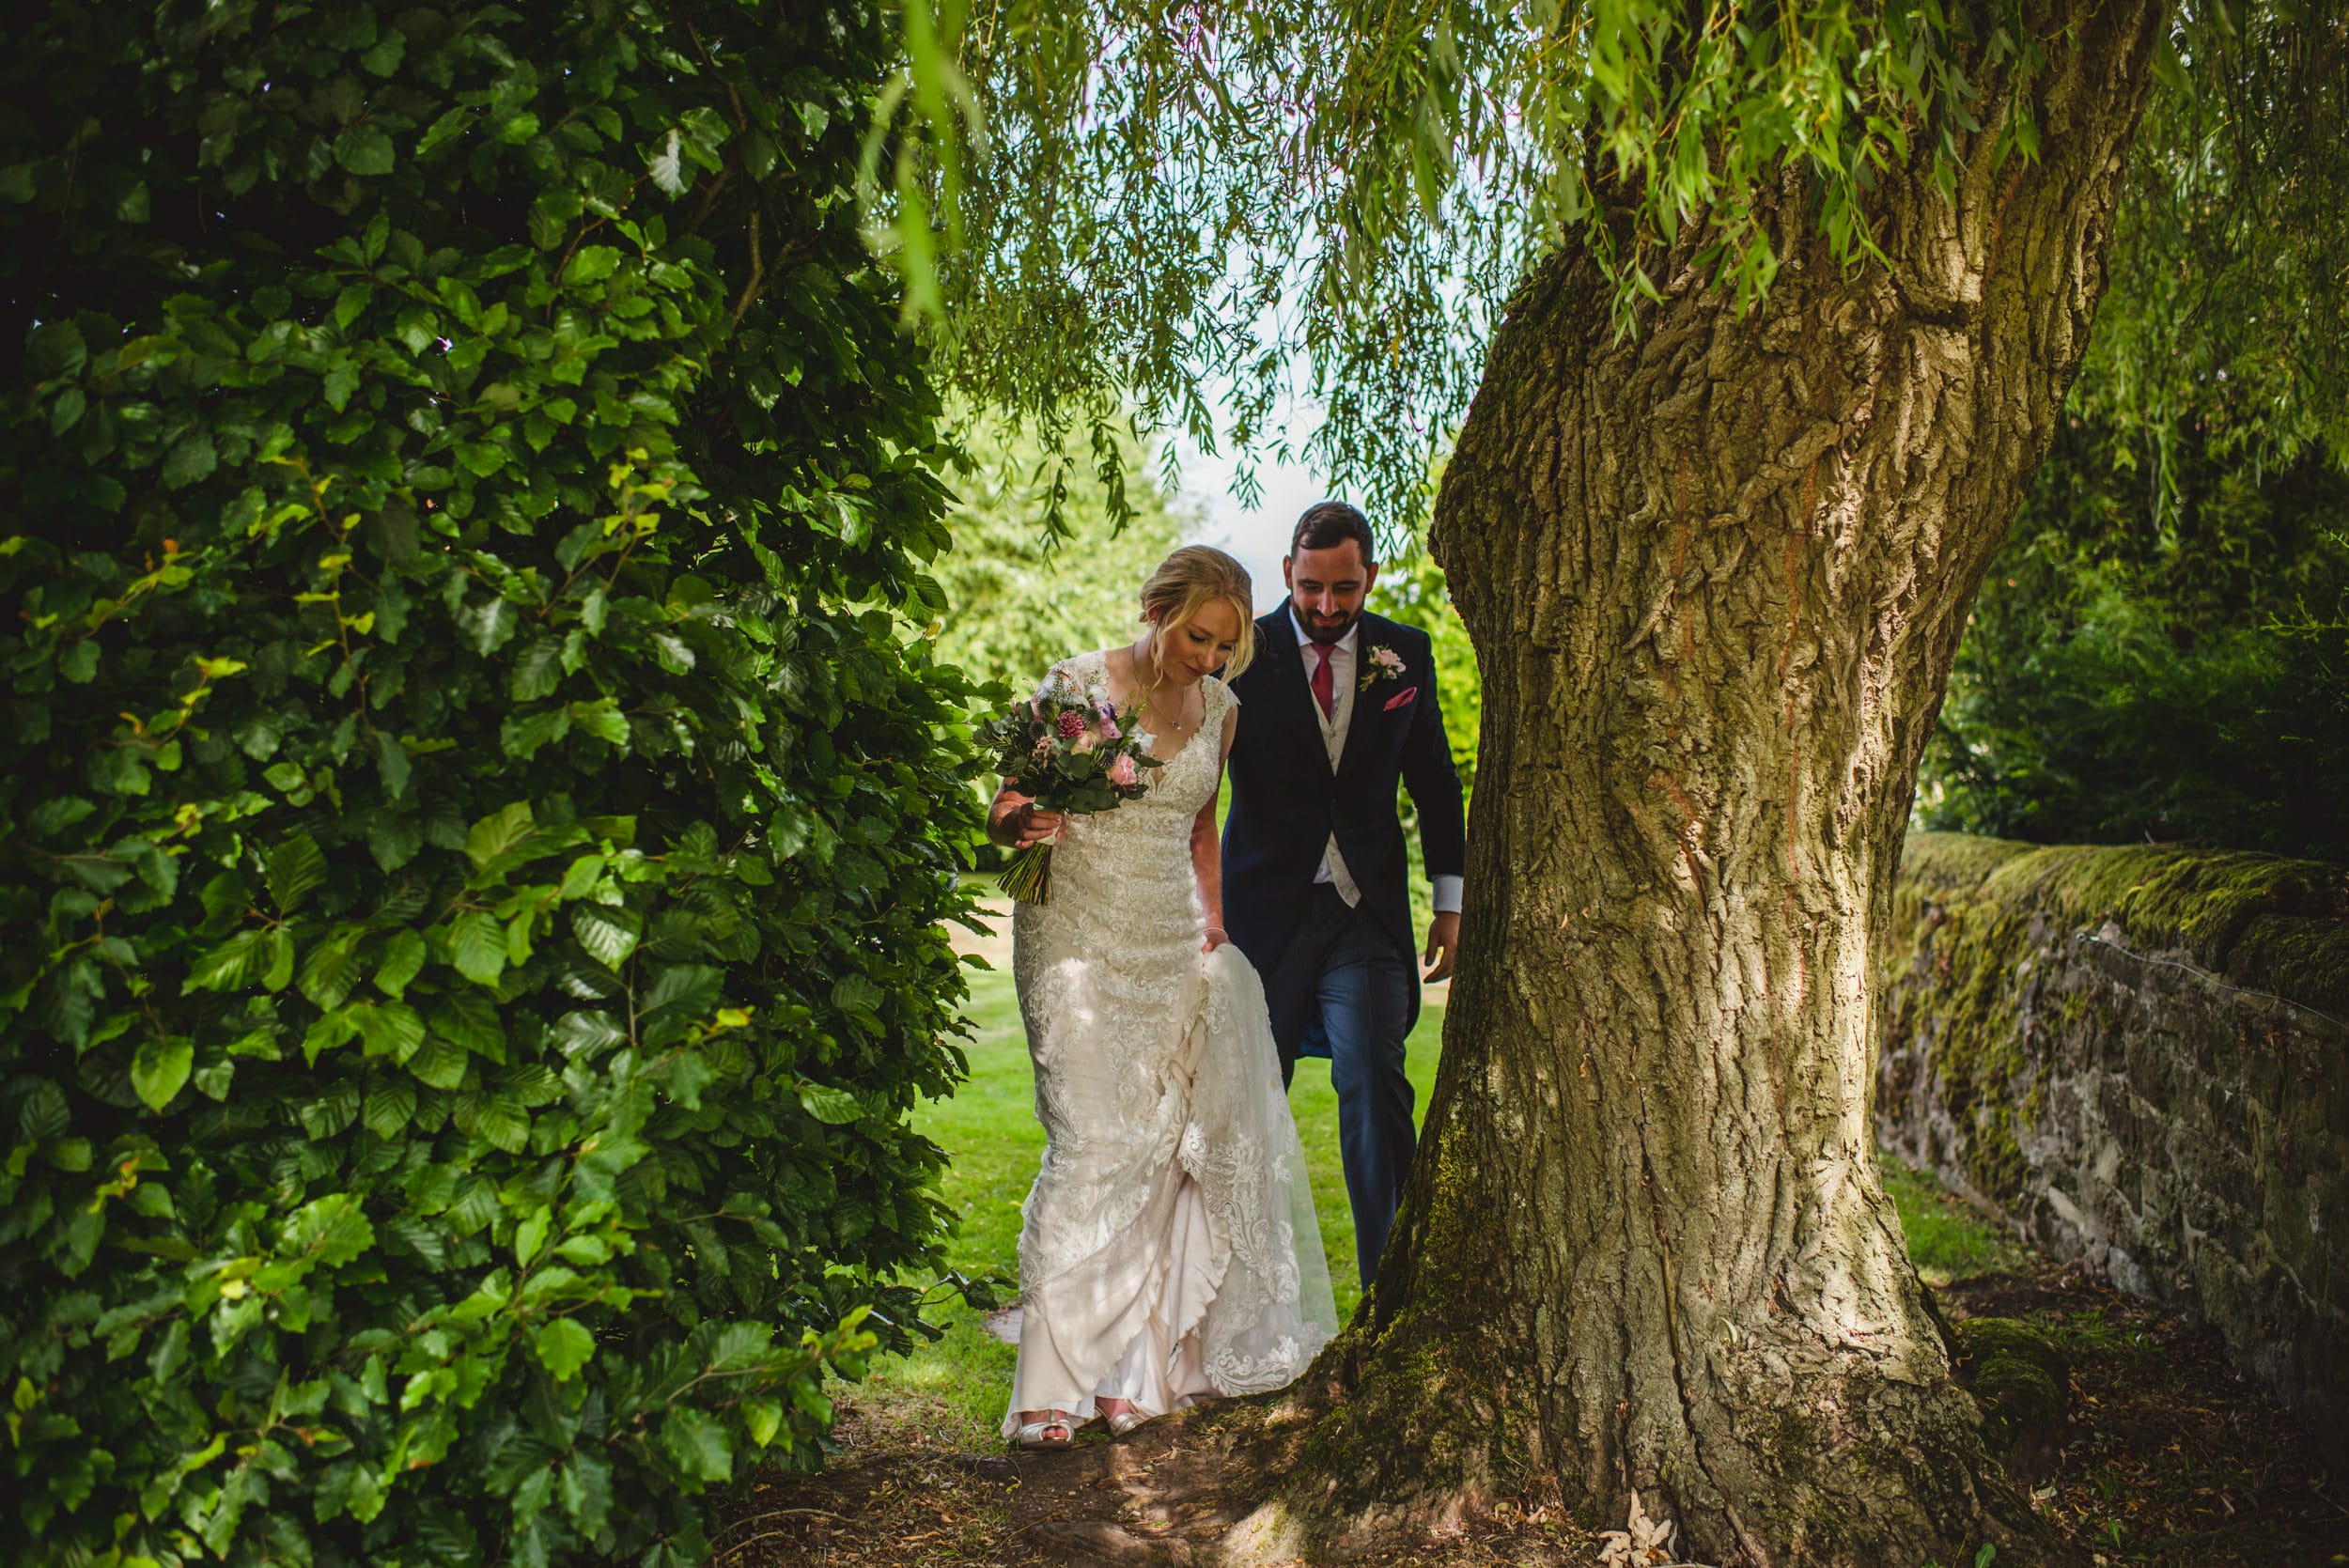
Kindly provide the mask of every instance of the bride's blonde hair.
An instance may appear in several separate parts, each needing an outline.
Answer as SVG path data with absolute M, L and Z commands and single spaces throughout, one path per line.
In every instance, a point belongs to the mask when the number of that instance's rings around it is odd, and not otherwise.
M 1245 568 L 1232 555 L 1209 546 L 1192 545 L 1176 549 L 1152 572 L 1140 592 L 1141 619 L 1153 625 L 1152 660 L 1162 678 L 1162 644 L 1164 637 L 1190 623 L 1206 605 L 1219 598 L 1228 601 L 1237 613 L 1240 629 L 1221 677 L 1228 683 L 1249 665 L 1255 650 L 1251 580 Z

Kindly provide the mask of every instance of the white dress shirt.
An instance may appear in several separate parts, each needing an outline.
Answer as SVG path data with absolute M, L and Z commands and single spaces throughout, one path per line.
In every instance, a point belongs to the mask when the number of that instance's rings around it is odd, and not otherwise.
M 1334 773 L 1342 757 L 1355 704 L 1361 629 L 1359 619 L 1336 644 L 1330 645 L 1328 659 L 1332 681 L 1333 711 L 1324 714 L 1317 700 L 1310 699 L 1312 680 L 1319 658 L 1313 641 L 1292 608 L 1291 621 L 1299 639 L 1311 706 L 1321 726 L 1330 768 Z M 1349 908 L 1358 905 L 1361 893 L 1346 866 L 1334 832 L 1330 839 L 1315 883 L 1330 883 Z M 1463 879 L 1459 875 L 1434 875 L 1432 906 L 1435 913 L 1456 913 L 1461 908 Z

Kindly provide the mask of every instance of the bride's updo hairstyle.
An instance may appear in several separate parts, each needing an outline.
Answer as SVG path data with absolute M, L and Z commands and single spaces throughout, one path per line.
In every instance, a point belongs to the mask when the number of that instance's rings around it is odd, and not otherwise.
M 1255 646 L 1251 580 L 1245 568 L 1231 554 L 1206 545 L 1190 545 L 1175 550 L 1153 572 L 1140 591 L 1141 618 L 1156 628 L 1152 649 L 1153 664 L 1159 664 L 1161 639 L 1190 622 L 1206 605 L 1219 598 L 1229 601 L 1240 620 L 1238 637 L 1221 677 L 1228 683 L 1251 663 Z

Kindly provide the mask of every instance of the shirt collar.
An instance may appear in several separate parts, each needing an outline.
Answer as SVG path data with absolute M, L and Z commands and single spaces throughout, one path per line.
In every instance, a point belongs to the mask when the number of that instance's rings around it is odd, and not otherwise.
M 1362 623 L 1359 617 L 1333 647 L 1333 651 L 1343 651 L 1350 655 L 1355 652 L 1359 644 Z M 1293 602 L 1289 611 L 1289 617 L 1300 648 L 1313 641 L 1298 616 Z

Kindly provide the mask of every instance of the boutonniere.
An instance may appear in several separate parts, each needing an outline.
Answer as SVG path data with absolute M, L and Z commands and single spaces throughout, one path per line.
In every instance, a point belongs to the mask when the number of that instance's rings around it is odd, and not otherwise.
M 1407 669 L 1402 658 L 1387 645 L 1377 644 L 1368 650 L 1357 690 L 1367 692 L 1374 684 L 1399 679 Z

